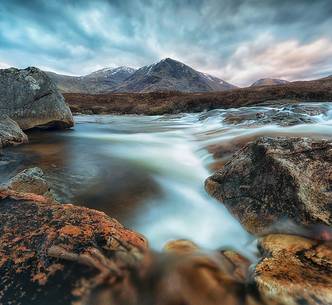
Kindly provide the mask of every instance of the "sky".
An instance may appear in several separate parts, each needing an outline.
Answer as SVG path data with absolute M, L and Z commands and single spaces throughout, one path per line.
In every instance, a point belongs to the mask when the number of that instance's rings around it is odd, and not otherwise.
M 236 85 L 245 86 L 261 78 L 271 77 L 289 80 L 316 79 L 332 74 L 332 0 L 326 0 L 150 0 L 0 0 L 0 68 L 36 66 L 42 69 L 70 75 L 83 75 L 105 67 L 129 66 L 136 68 L 156 62 L 167 57 L 181 61 L 197 70 L 217 76 Z

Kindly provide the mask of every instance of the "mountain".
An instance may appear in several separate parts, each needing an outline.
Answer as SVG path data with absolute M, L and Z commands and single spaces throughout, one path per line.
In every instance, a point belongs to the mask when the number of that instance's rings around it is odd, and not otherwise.
M 56 84 L 59 90 L 63 92 L 78 93 L 99 93 L 110 92 L 114 90 L 121 83 L 134 73 L 136 70 L 132 68 L 123 66 L 116 68 L 106 68 L 96 71 L 84 76 L 72 76 L 57 74 L 53 72 L 45 71 L 48 75 Z
M 166 58 L 157 63 L 140 68 L 127 79 L 122 84 L 116 88 L 115 92 L 143 92 L 166 91 L 195 92 L 200 92 L 223 91 L 236 88 L 236 86 L 230 84 L 216 77 L 197 71 L 190 67 L 178 61 L 168 58 Z
M 136 69 L 124 66 L 120 66 L 122 67 L 114 68 L 106 68 L 92 72 L 92 73 L 85 76 L 86 79 L 107 80 L 111 80 L 118 84 L 124 81 L 136 71 Z
M 251 87 L 260 86 L 266 86 L 277 85 L 286 84 L 290 82 L 282 79 L 264 78 L 258 80 L 251 85 Z

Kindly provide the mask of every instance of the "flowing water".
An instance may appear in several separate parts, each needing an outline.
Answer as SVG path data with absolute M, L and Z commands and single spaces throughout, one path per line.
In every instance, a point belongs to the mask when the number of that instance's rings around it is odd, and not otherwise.
M 259 136 L 279 136 L 284 135 L 328 138 L 332 137 L 332 107 L 328 103 L 269 107 L 249 107 L 190 114 L 157 116 L 97 115 L 75 117 L 76 125 L 73 130 L 48 132 L 36 131 L 29 133 L 30 144 L 4 150 L 4 155 L 0 164 L 2 183 L 22 169 L 38 165 L 44 170 L 58 198 L 63 202 L 75 203 L 104 211 L 127 226 L 140 232 L 146 236 L 154 249 L 161 249 L 164 243 L 171 239 L 187 238 L 208 249 L 212 249 L 230 247 L 250 256 L 254 248 L 253 239 L 229 213 L 223 205 L 210 197 L 204 190 L 204 180 L 216 169 L 221 167 L 239 147 Z

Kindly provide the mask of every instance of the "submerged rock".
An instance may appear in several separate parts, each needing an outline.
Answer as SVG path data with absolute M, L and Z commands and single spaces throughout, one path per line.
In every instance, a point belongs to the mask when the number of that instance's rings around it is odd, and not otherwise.
M 73 126 L 73 118 L 70 110 L 63 97 L 49 77 L 42 71 L 34 67 L 30 67 L 26 69 L 17 69 L 13 68 L 7 69 L 0 69 L 0 108 L 2 113 L 7 115 L 12 119 L 16 121 L 23 130 L 35 127 L 54 128 L 65 128 Z
M 11 119 L 6 115 L 0 115 L 0 148 L 12 145 L 16 145 L 28 142 L 28 138 L 26 134 L 24 133 L 16 122 Z
M 264 257 L 257 265 L 254 270 L 253 279 L 262 298 L 266 300 L 273 300 L 282 304 L 293 305 L 304 304 L 308 305 L 325 304 L 332 304 L 332 251 L 331 244 L 322 243 L 293 235 L 286 235 L 276 234 L 264 237 L 260 242 L 260 249 Z
M 271 138 L 263 137 L 247 145 L 236 153 L 230 161 L 220 170 L 206 180 L 205 186 L 208 193 L 222 202 L 239 220 L 250 233 L 259 234 L 268 231 L 275 223 L 286 219 L 300 225 L 313 225 L 317 224 L 332 225 L 332 143 L 324 140 L 315 140 L 304 138 Z
M 89 304 L 88 300 L 93 297 L 94 290 L 100 288 L 110 288 L 119 284 L 142 257 L 142 252 L 146 247 L 146 240 L 140 235 L 127 229 L 115 220 L 98 211 L 66 204 L 54 204 L 50 199 L 40 195 L 20 193 L 8 190 L 0 191 L 0 304 L 63 304 Z M 111 298 L 107 304 L 113 304 Z

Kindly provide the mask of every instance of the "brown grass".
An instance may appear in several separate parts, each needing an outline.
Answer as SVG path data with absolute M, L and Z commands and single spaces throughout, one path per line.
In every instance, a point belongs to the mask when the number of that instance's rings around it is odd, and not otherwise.
M 140 93 L 123 93 L 89 94 L 69 93 L 63 94 L 73 113 L 104 114 L 112 113 L 121 114 L 145 114 L 149 115 L 160 114 L 172 114 L 186 112 L 199 112 L 219 108 L 227 108 L 253 105 L 263 103 L 308 102 L 313 102 L 332 101 L 332 79 L 321 79 L 323 80 L 295 82 L 283 85 L 253 87 L 237 89 L 222 92 L 198 93 L 162 92 Z

